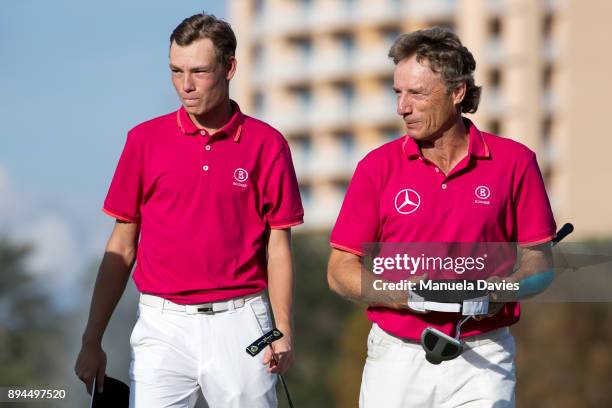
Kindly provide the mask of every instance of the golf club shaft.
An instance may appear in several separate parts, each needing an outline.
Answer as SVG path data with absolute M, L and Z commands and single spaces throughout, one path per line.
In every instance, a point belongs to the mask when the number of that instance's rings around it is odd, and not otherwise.
M 294 408 L 290 394 L 288 387 L 285 381 L 283 376 L 280 374 L 278 374 L 278 378 L 279 376 L 284 391 L 290 408 Z M 276 355 L 271 345 L 269 345 L 272 355 L 273 360 L 278 364 L 278 360 Z
M 287 384 L 286 383 L 283 376 L 279 374 L 279 377 L 282 385 L 290 408 L 294 408 L 292 401 Z

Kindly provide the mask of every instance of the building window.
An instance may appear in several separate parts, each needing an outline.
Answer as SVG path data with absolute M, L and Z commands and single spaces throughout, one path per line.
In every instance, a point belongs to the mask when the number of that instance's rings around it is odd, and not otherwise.
M 300 87 L 295 89 L 295 95 L 302 110 L 309 110 L 312 105 L 312 90 L 308 87 Z
M 542 72 L 542 89 L 544 90 L 548 90 L 552 87 L 553 77 L 553 69 L 552 65 L 546 65 Z
M 352 106 L 353 102 L 355 98 L 355 89 L 353 85 L 349 83 L 342 83 L 338 85 L 338 90 L 340 93 L 342 97 L 343 103 L 347 106 Z
M 297 151 L 303 156 L 309 156 L 312 151 L 312 141 L 309 136 L 305 134 L 301 135 L 296 135 L 293 139 Z
M 500 37 L 502 33 L 502 23 L 500 18 L 493 18 L 489 23 L 489 35 L 492 37 Z
M 334 184 L 334 188 L 337 192 L 337 193 L 340 197 L 344 197 L 348 188 L 348 181 L 341 180 L 343 181 L 335 181 Z
M 489 73 L 489 85 L 494 88 L 498 88 L 497 89 L 501 87 L 502 79 L 502 73 L 500 69 L 492 69 Z
M 553 140 L 553 124 L 554 124 L 552 116 L 548 115 L 543 119 L 541 126 L 541 159 L 540 164 L 544 181 L 547 186 L 550 183 L 554 172 L 554 168 L 555 154 Z
M 352 55 L 355 48 L 355 42 L 354 37 L 352 34 L 348 33 L 341 33 L 343 34 L 338 34 L 336 38 L 340 45 L 344 53 L 348 56 Z
M 438 21 L 431 25 L 436 26 L 437 26 L 452 32 L 455 32 L 455 25 L 453 21 L 449 20 L 444 20 L 442 21 Z
M 308 206 L 312 205 L 313 196 L 312 193 L 312 186 L 308 184 L 301 184 L 299 188 L 302 201 L 304 204 L 304 206 Z
M 383 40 L 388 47 L 390 47 L 401 33 L 400 29 L 396 27 L 391 27 L 393 28 L 387 28 L 383 30 L 382 30 L 381 34 L 383 38 Z
M 258 115 L 262 115 L 262 114 L 265 110 L 265 96 L 261 91 L 260 93 L 259 91 L 254 93 L 253 98 L 253 102 L 256 114 Z
M 255 0 L 253 3 L 253 8 L 255 15 L 259 15 L 263 14 L 264 6 L 264 0 Z
M 252 49 L 252 53 L 253 63 L 256 70 L 260 70 L 262 69 L 264 57 L 263 52 L 263 48 L 261 44 L 256 44 Z
M 292 40 L 293 47 L 294 46 L 303 58 L 309 59 L 311 57 L 312 53 L 312 42 L 310 38 L 296 38 Z
M 392 141 L 402 136 L 404 132 L 400 129 L 395 127 L 387 127 L 389 128 L 385 128 L 381 129 L 381 133 L 384 144 L 385 143 Z
M 547 14 L 544 18 L 542 22 L 542 34 L 544 38 L 548 38 L 552 35 L 553 31 L 554 23 L 554 18 L 552 14 Z
M 394 82 L 392 77 L 388 77 L 390 78 L 386 78 L 381 81 L 381 86 L 385 96 L 385 99 L 392 102 L 395 105 L 397 101 L 397 96 L 394 89 Z
M 341 154 L 344 156 L 348 156 L 353 152 L 355 145 L 354 134 L 351 132 L 342 132 L 337 135 L 337 139 L 339 143 Z
M 501 131 L 501 125 L 499 120 L 494 120 L 492 121 L 491 121 L 488 127 L 489 132 L 493 134 L 499 135 Z

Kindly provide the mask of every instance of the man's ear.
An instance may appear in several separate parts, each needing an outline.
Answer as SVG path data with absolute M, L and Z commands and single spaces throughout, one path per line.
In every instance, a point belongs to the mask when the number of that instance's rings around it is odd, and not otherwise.
M 232 79 L 235 73 L 237 65 L 237 61 L 235 57 L 233 56 L 229 58 L 228 63 L 226 75 L 226 78 L 228 81 Z
M 452 92 L 454 105 L 458 105 L 462 102 L 465 97 L 467 88 L 466 82 L 463 82 L 454 88 Z

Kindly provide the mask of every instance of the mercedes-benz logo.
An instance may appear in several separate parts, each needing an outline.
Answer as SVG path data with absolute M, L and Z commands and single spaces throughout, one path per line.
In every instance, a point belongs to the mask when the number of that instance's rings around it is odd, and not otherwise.
M 395 198 L 395 207 L 398 212 L 402 214 L 409 214 L 415 211 L 419 208 L 421 201 L 419 194 L 415 190 L 409 189 L 406 189 L 399 191 Z

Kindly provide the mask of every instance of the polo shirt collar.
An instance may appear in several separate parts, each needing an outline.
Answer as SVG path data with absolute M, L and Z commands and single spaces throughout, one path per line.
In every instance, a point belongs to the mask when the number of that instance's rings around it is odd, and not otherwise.
M 490 158 L 490 152 L 481 132 L 473 123 L 473 122 L 466 118 L 462 118 L 469 131 L 469 144 L 468 151 L 471 156 L 478 158 Z M 412 160 L 423 157 L 421 150 L 417 142 L 412 138 L 406 134 L 402 147 L 408 159 Z
M 245 117 L 241 111 L 238 104 L 233 100 L 229 100 L 232 107 L 233 113 L 229 121 L 220 129 L 211 135 L 211 137 L 216 138 L 233 137 L 234 142 L 239 142 L 241 135 L 242 127 Z M 176 115 L 177 121 L 177 125 L 183 134 L 190 135 L 194 135 L 200 132 L 201 129 L 196 126 L 191 119 L 183 106 L 181 106 Z

